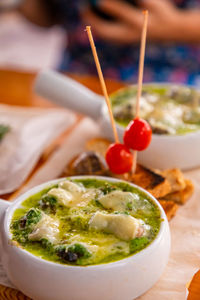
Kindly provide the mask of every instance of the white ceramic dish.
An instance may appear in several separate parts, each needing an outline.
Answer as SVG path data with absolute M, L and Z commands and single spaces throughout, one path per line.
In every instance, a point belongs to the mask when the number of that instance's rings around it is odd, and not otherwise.
M 102 135 L 110 139 L 113 139 L 113 135 L 108 116 L 107 108 L 103 99 L 103 97 L 96 94 L 82 85 L 66 76 L 64 76 L 52 71 L 44 71 L 38 74 L 35 84 L 35 89 L 36 93 L 60 105 L 89 116 L 100 123 L 102 130 Z M 138 161 L 147 167 L 162 169 L 178 167 L 184 170 L 200 166 L 200 130 L 199 132 L 190 133 L 181 136 L 159 135 L 153 134 L 151 143 L 147 150 L 138 153 Z M 122 140 L 124 129 L 121 125 L 117 125 L 118 133 L 122 142 Z
M 44 260 L 11 243 L 11 235 L 9 228 L 12 216 L 15 209 L 19 207 L 21 202 L 30 196 L 42 190 L 49 185 L 55 184 L 61 180 L 61 179 L 42 184 L 32 189 L 21 196 L 17 200 L 11 204 L 3 200 L 0 200 L 1 237 L 1 247 L 0 249 L 3 265 L 10 280 L 16 287 L 27 295 L 35 300 L 95 300 L 133 300 L 151 288 L 161 275 L 168 260 L 170 249 L 170 233 L 167 218 L 161 206 L 153 196 L 139 187 L 136 188 L 143 191 L 156 203 L 160 210 L 162 219 L 160 230 L 155 240 L 147 247 L 138 253 L 127 258 L 114 262 L 105 264 L 88 266 L 76 266 L 62 265 Z M 115 179 L 100 177 L 107 180 L 120 181 Z M 90 177 L 92 176 L 81 176 L 77 178 Z

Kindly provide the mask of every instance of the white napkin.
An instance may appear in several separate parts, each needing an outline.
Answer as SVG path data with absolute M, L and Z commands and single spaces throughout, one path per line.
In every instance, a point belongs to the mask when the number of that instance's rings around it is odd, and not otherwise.
M 5 124 L 10 126 L 10 132 L 6 134 L 2 141 L 0 143 L 0 195 L 12 192 L 20 186 L 28 176 L 38 160 L 44 149 L 46 147 L 75 121 L 75 115 L 65 110 L 57 109 L 53 109 L 27 108 L 4 105 L 0 105 L 0 124 Z
M 47 181 L 60 177 L 60 176 L 71 159 L 82 151 L 87 140 L 100 136 L 100 128 L 95 122 L 88 118 L 84 118 L 77 126 L 73 131 L 70 136 L 68 136 L 66 140 L 58 150 L 54 152 L 50 158 L 38 171 L 24 187 L 20 190 L 20 194 L 35 186 Z

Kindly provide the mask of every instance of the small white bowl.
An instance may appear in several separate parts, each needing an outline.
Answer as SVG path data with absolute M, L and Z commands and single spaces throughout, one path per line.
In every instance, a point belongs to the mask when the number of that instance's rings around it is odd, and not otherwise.
M 0 225 L 2 229 L 0 235 L 2 241 L 0 251 L 3 265 L 9 278 L 13 285 L 27 295 L 35 300 L 97 300 L 132 300 L 144 293 L 154 285 L 161 275 L 167 263 L 170 250 L 170 233 L 167 219 L 163 209 L 155 198 L 146 191 L 139 187 L 131 184 L 148 195 L 156 204 L 160 210 L 162 221 L 158 235 L 152 243 L 138 253 L 118 261 L 104 264 L 87 266 L 76 266 L 64 265 L 44 260 L 15 245 L 11 242 L 12 236 L 9 229 L 12 217 L 14 212 L 24 200 L 47 187 L 57 183 L 63 179 L 58 179 L 45 183 L 32 189 L 21 196 L 12 204 L 0 199 Z M 120 180 L 103 177 L 80 176 L 75 178 L 99 178 L 115 182 Z
M 102 136 L 106 137 L 112 140 L 115 140 L 113 134 L 107 108 L 103 97 L 96 94 L 82 85 L 68 77 L 52 71 L 42 71 L 37 77 L 34 88 L 39 95 L 48 99 L 59 105 L 66 107 L 75 111 L 89 116 L 101 124 Z M 177 167 L 184 170 L 194 168 L 200 166 L 200 131 L 189 133 L 181 136 L 179 135 L 171 136 L 173 135 L 162 135 L 152 134 L 152 141 L 149 147 L 144 151 L 139 152 L 138 159 L 141 164 L 147 167 L 152 168 L 164 169 Z M 116 123 L 121 142 L 123 141 L 124 128 Z M 166 83 L 161 83 L 164 85 L 171 85 Z
M 138 162 L 145 166 L 149 168 L 153 168 L 162 170 L 166 169 L 175 168 L 179 168 L 183 170 L 191 169 L 200 166 L 200 131 L 189 133 L 183 135 L 164 135 L 152 134 L 152 138 L 151 142 L 149 146 L 146 150 L 138 152 Z M 106 104 L 104 104 L 102 108 L 102 115 L 105 116 L 100 119 L 100 123 L 102 130 L 102 135 L 111 140 L 114 140 L 112 130 L 110 126 L 110 121 L 108 113 Z M 123 142 L 123 137 L 125 128 L 116 123 L 117 129 L 119 136 L 120 141 Z

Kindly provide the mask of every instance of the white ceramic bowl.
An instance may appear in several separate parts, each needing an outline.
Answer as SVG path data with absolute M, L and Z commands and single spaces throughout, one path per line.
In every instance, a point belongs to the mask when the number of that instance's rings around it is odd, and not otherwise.
M 153 168 L 162 170 L 172 168 L 179 168 L 183 170 L 186 170 L 200 166 L 200 131 L 195 132 L 182 135 L 164 135 L 152 134 L 152 140 L 150 146 L 144 151 L 138 152 L 138 162 L 145 166 L 149 168 Z M 104 117 L 100 119 L 100 123 L 102 130 L 103 135 L 109 139 L 114 140 L 112 131 L 110 127 L 110 121 L 106 105 L 105 103 L 102 107 L 102 114 Z M 124 128 L 116 123 L 120 141 L 123 142 Z
M 87 89 L 87 88 L 66 76 L 64 76 L 52 71 L 44 71 L 38 74 L 35 84 L 35 91 L 40 95 L 58 104 L 78 112 L 89 116 L 100 123 L 102 131 L 102 135 L 112 140 L 114 139 L 110 121 L 104 99 L 100 96 Z M 139 152 L 138 161 L 145 166 L 151 168 L 165 169 L 168 168 L 178 167 L 184 170 L 200 166 L 200 131 L 189 133 L 182 136 L 159 135 L 153 134 L 152 137 L 152 141 L 149 147 L 144 151 Z M 118 132 L 121 142 L 123 139 L 124 127 L 117 125 Z
M 32 189 L 21 196 L 13 203 L 11 204 L 3 200 L 0 201 L 1 237 L 1 248 L 0 248 L 3 265 L 10 280 L 14 286 L 35 300 L 107 300 L 133 300 L 151 288 L 161 275 L 168 260 L 170 249 L 170 233 L 167 218 L 162 208 L 155 198 L 139 187 L 136 187 L 147 194 L 156 204 L 160 210 L 162 219 L 160 230 L 156 238 L 148 247 L 136 254 L 124 259 L 115 262 L 98 265 L 86 266 L 75 266 L 63 265 L 43 260 L 21 248 L 14 245 L 11 241 L 12 236 L 9 230 L 10 224 L 14 211 L 20 206 L 21 202 L 28 198 L 28 197 L 61 180 L 61 179 L 45 183 Z M 104 179 L 111 181 L 120 181 L 115 179 L 105 177 Z M 80 176 L 75 178 L 87 178 L 90 176 Z M 98 179 L 103 177 L 94 177 Z

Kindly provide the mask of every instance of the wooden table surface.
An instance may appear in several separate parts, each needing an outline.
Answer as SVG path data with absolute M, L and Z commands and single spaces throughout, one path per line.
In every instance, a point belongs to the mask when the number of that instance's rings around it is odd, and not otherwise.
M 50 102 L 35 95 L 32 91 L 32 89 L 36 74 L 34 73 L 28 73 L 16 71 L 6 70 L 0 70 L 0 103 L 12 105 L 26 106 L 37 107 L 51 107 L 52 105 Z M 27 297 L 21 293 L 13 289 L 7 288 L 0 285 L 0 300 L 31 300 Z M 101 94 L 101 90 L 98 79 L 94 77 L 86 76 L 73 75 L 72 77 L 86 86 L 95 92 Z M 62 136 L 49 147 L 44 151 L 43 156 L 40 160 L 30 176 L 29 176 L 28 180 L 35 174 L 40 166 L 51 156 L 51 152 L 55 144 L 62 142 Z M 190 286 L 190 294 L 188 300 L 200 300 L 200 299 L 196 297 L 196 291 L 199 291 L 200 281 L 200 274 L 198 273 Z M 123 84 L 115 81 L 106 80 L 107 87 L 109 94 L 123 86 Z M 65 140 L 75 127 L 76 127 L 80 121 L 81 117 L 79 117 L 76 124 L 75 124 L 64 133 Z M 14 194 L 4 195 L 3 199 L 4 198 L 8 200 L 13 199 L 18 191 L 17 190 Z M 159 298 L 154 300 L 160 300 Z

